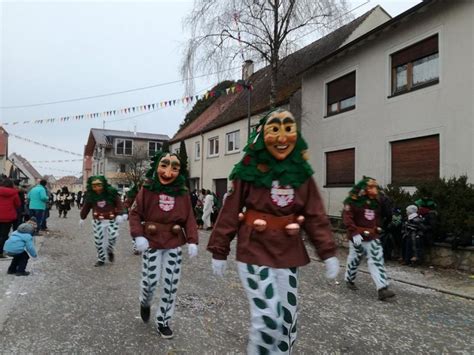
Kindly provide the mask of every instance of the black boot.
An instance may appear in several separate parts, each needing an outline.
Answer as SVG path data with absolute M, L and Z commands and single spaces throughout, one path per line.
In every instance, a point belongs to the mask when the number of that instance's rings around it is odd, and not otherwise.
M 173 336 L 173 332 L 169 326 L 164 326 L 158 325 L 157 329 L 161 337 L 165 339 L 171 339 Z
M 150 318 L 150 308 L 151 307 L 147 306 L 140 305 L 140 315 L 144 323 L 148 323 L 148 322 Z
M 384 287 L 384 288 L 378 290 L 378 299 L 383 301 L 384 300 L 395 296 L 395 293 L 387 288 L 388 287 Z
M 108 258 L 110 262 L 114 262 L 114 255 L 113 251 L 108 251 Z
M 104 266 L 105 262 L 101 261 L 97 261 L 94 266 L 97 267 L 99 267 Z

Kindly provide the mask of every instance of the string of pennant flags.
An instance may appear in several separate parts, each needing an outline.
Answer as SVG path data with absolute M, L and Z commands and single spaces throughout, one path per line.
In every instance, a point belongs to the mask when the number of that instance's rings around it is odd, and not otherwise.
M 10 133 L 9 132 L 9 136 L 11 136 L 17 139 L 21 140 L 40 146 L 53 150 L 54 150 L 72 155 L 81 157 L 84 155 L 77 153 L 73 152 L 59 148 L 55 147 L 26 138 Z M 81 160 L 83 159 L 79 159 L 77 160 Z
M 63 160 L 42 160 L 28 161 L 31 163 L 55 163 L 72 162 L 81 162 L 85 159 L 67 159 Z
M 43 169 L 55 171 L 69 173 L 76 175 L 79 175 L 83 173 L 81 172 L 69 170 L 60 169 L 48 167 L 42 166 L 36 166 L 36 168 L 41 169 Z
M 199 101 L 199 99 L 206 100 L 210 98 L 239 93 L 245 89 L 253 90 L 253 86 L 247 86 L 240 84 L 236 84 L 224 90 L 212 90 L 200 95 L 186 96 L 178 99 L 166 100 L 158 102 L 135 106 L 121 108 L 100 112 L 85 113 L 83 114 L 41 119 L 6 122 L 0 123 L 0 125 L 9 126 L 13 126 L 23 124 L 45 124 L 58 122 L 62 123 L 95 118 L 107 118 L 119 115 L 124 115 L 142 112 L 149 112 L 160 109 L 169 108 L 181 104 L 188 104 Z

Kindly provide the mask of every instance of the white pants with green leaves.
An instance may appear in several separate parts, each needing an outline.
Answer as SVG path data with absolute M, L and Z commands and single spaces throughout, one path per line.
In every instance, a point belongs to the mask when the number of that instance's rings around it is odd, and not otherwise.
M 182 262 L 182 252 L 181 247 L 170 249 L 148 249 L 143 253 L 142 260 L 143 262 L 142 271 L 140 301 L 141 305 L 150 308 L 156 288 L 159 284 L 160 277 L 162 286 L 160 296 L 160 300 L 156 315 L 156 324 L 159 326 L 167 326 L 174 313 L 178 288 L 181 274 Z
M 297 336 L 298 268 L 273 268 L 266 266 L 259 266 L 238 262 L 238 269 L 241 281 L 250 303 L 251 323 L 247 350 L 248 354 L 290 354 Z
M 98 261 L 105 262 L 106 256 L 106 252 L 113 252 L 117 240 L 118 234 L 118 224 L 113 220 L 100 220 L 94 219 L 92 223 L 93 225 L 94 241 L 98 256 Z
M 383 248 L 379 239 L 360 243 L 362 245 L 355 246 L 351 240 L 349 243 L 349 252 L 347 262 L 345 277 L 345 281 L 354 282 L 357 274 L 357 270 L 364 256 L 367 257 L 368 268 L 372 278 L 376 285 L 377 290 L 384 288 L 388 286 L 388 281 L 384 265 Z

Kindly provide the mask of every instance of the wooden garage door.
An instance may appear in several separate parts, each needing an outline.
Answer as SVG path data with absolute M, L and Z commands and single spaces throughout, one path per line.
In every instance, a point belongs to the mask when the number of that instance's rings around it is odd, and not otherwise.
M 350 186 L 354 184 L 355 172 L 355 150 L 354 148 L 348 149 L 330 152 L 326 152 L 326 187 Z
M 400 141 L 391 142 L 392 176 L 391 183 L 405 186 L 412 186 L 418 183 L 434 180 L 439 178 L 439 135 L 433 135 L 424 137 Z

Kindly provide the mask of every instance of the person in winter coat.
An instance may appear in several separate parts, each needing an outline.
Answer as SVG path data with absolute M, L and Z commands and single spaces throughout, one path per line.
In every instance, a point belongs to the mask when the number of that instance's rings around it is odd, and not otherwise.
M 6 178 L 1 181 L 0 185 L 0 258 L 4 258 L 3 249 L 5 242 L 8 238 L 9 233 L 13 223 L 17 220 L 17 209 L 21 206 L 21 202 L 19 197 L 18 190 L 14 188 L 13 182 L 10 179 Z
M 211 215 L 213 211 L 214 203 L 214 197 L 209 189 L 202 192 L 205 196 L 204 199 L 203 214 L 202 218 L 204 227 L 204 229 L 208 230 L 212 229 Z
M 17 230 L 13 232 L 9 239 L 5 242 L 5 252 L 13 258 L 6 274 L 14 274 L 17 276 L 27 276 L 31 273 L 25 270 L 30 256 L 36 258 L 37 255 L 32 236 L 34 234 L 36 227 L 36 218 L 32 217 L 29 221 L 20 225 Z
M 36 217 L 37 222 L 37 226 L 36 233 L 39 233 L 40 228 L 43 224 L 43 220 L 45 217 L 45 212 L 47 208 L 47 203 L 49 199 L 46 190 L 47 180 L 41 180 L 36 186 L 29 191 L 28 195 L 30 216 Z

